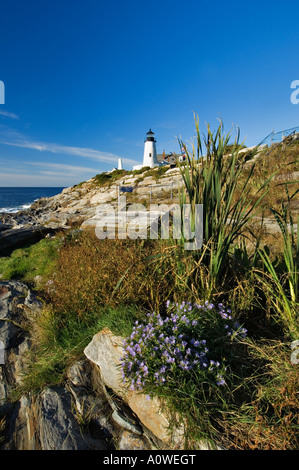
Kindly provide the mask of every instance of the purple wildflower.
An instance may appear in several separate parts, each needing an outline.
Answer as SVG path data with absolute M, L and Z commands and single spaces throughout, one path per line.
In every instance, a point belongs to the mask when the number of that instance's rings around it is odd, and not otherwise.
M 217 385 L 221 386 L 226 384 L 226 383 L 222 375 L 218 375 L 217 378 Z
M 180 380 L 180 374 L 189 374 L 192 369 L 214 376 L 214 380 L 219 385 L 223 385 L 226 380 L 219 374 L 220 362 L 214 359 L 207 346 L 207 341 L 201 337 L 201 333 L 206 327 L 206 321 L 202 322 L 198 318 L 209 319 L 207 315 L 208 310 L 215 310 L 215 315 L 219 315 L 218 326 L 230 336 L 231 340 L 244 338 L 248 332 L 232 319 L 231 310 L 227 308 L 221 303 L 215 305 L 207 300 L 203 305 L 189 302 L 173 303 L 169 299 L 166 303 L 166 309 L 174 309 L 165 317 L 154 312 L 146 314 L 146 324 L 141 324 L 136 320 L 131 334 L 123 344 L 124 354 L 121 364 L 121 369 L 122 376 L 133 390 L 141 390 L 150 385 L 162 385 L 170 375 L 174 378 Z

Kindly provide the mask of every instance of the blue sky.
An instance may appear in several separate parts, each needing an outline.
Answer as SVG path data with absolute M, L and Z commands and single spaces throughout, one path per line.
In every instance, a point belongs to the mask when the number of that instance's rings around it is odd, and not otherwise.
M 291 82 L 299 79 L 299 53 L 298 2 L 240 1 L 177 0 L 128 1 L 76 0 L 2 0 L 0 16 L 0 80 L 5 84 L 5 104 L 0 104 L 0 186 L 71 186 L 116 166 L 118 157 L 122 157 L 124 169 L 142 162 L 144 137 L 150 127 L 155 133 L 158 153 L 180 150 L 177 143 L 177 136 L 191 142 L 194 132 L 193 112 L 198 114 L 202 132 L 207 121 L 215 129 L 221 116 L 227 133 L 237 124 L 240 128 L 242 138 L 248 146 L 258 143 L 273 129 L 277 131 L 299 126 L 299 106 L 291 103 Z

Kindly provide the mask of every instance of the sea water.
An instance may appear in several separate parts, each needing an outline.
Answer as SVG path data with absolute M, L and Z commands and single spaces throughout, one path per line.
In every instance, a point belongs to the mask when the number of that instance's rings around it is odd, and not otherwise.
M 0 213 L 14 213 L 25 209 L 30 208 L 31 204 L 40 198 L 45 197 L 51 197 L 55 195 L 60 193 L 65 188 L 61 187 L 0 187 Z

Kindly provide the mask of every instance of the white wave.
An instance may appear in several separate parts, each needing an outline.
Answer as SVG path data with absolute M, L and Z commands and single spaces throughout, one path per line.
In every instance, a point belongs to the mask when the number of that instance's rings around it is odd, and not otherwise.
M 0 208 L 0 213 L 16 213 L 22 210 L 25 210 L 30 208 L 31 206 L 31 204 L 24 204 L 19 206 L 13 207 L 6 207 Z
M 17 208 L 9 208 L 3 207 L 5 208 L 0 208 L 0 213 L 15 213 L 19 211 L 21 209 Z

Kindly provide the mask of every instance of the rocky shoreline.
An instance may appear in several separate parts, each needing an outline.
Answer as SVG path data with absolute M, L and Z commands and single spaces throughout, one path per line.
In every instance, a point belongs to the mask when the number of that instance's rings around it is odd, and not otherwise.
M 126 174 L 108 184 L 98 185 L 95 178 L 75 186 L 66 188 L 59 194 L 49 198 L 41 198 L 34 202 L 30 208 L 14 213 L 0 213 L 0 256 L 4 255 L 5 251 L 14 249 L 25 242 L 36 241 L 48 234 L 52 234 L 59 230 L 69 229 L 74 227 L 81 228 L 94 228 L 98 222 L 97 211 L 100 204 L 108 204 L 116 208 L 118 201 L 118 196 L 126 194 L 120 192 L 120 187 L 127 187 L 134 188 L 134 194 L 137 200 L 146 200 L 148 205 L 167 201 L 168 205 L 179 200 L 170 198 L 181 182 L 181 176 L 179 168 L 170 168 L 157 180 L 152 174 L 146 177 L 147 171 L 143 174 Z M 270 233 L 279 231 L 279 227 L 273 218 L 263 218 L 264 228 Z M 292 201 L 295 210 L 298 211 L 298 202 Z M 262 219 L 257 216 L 257 223 Z M 296 223 L 294 227 L 297 230 Z
M 117 202 L 120 187 L 125 186 L 134 188 L 134 193 L 138 196 L 149 196 L 151 190 L 153 196 L 162 194 L 164 189 L 170 190 L 171 183 L 175 188 L 181 179 L 179 168 L 170 168 L 157 180 L 152 175 L 146 176 L 146 174 L 125 174 L 107 184 L 98 185 L 95 178 L 94 178 L 75 186 L 64 189 L 61 193 L 49 198 L 41 198 L 34 202 L 29 209 L 22 210 L 17 213 L 4 213 L 0 214 L 0 220 L 3 224 L 7 224 L 14 227 L 28 224 L 33 225 L 45 225 L 51 228 L 57 228 L 60 226 L 67 226 L 71 225 L 75 222 L 79 223 L 94 216 L 97 206 L 101 204 Z
M 65 188 L 61 193 L 49 198 L 41 198 L 36 201 L 27 209 L 14 213 L 0 213 L 0 256 L 4 256 L 24 244 L 38 241 L 45 236 L 52 235 L 59 230 L 65 230 L 73 228 L 94 228 L 98 222 L 97 211 L 100 204 L 110 204 L 115 207 L 118 201 L 119 189 L 122 186 L 134 187 L 134 193 L 137 197 L 156 198 L 153 202 L 157 202 L 158 198 L 163 194 L 163 190 L 170 192 L 170 186 L 176 188 L 181 177 L 178 168 L 168 169 L 158 183 L 153 176 L 146 176 L 142 178 L 138 175 L 126 174 L 110 184 L 98 185 L 94 178 L 78 185 L 73 187 Z

